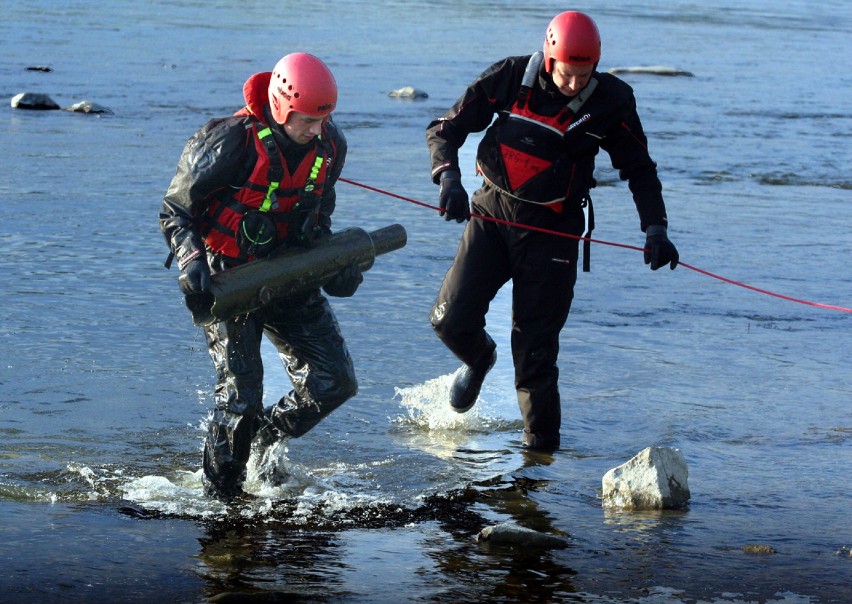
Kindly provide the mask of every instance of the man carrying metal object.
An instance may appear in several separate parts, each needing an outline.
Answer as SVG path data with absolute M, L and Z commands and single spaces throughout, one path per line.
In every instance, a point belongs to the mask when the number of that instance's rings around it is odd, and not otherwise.
M 345 161 L 348 144 L 330 117 L 337 104 L 337 84 L 324 62 L 305 52 L 285 55 L 271 72 L 252 74 L 243 87 L 246 105 L 233 116 L 211 120 L 187 142 L 165 197 L 158 223 L 180 270 L 179 284 L 186 297 L 210 295 L 212 275 L 268 256 L 274 251 L 297 246 L 310 247 L 316 241 L 331 235 L 331 217 L 336 204 L 335 185 Z M 358 391 L 353 364 L 332 309 L 318 287 L 289 297 L 274 299 L 264 307 L 203 326 L 217 378 L 215 402 L 204 449 L 203 476 L 208 494 L 227 500 L 241 494 L 252 441 L 260 429 L 276 438 L 301 436 Z M 293 383 L 293 390 L 265 410 L 262 405 L 264 372 L 261 355 L 261 340 L 264 333 L 277 350 Z M 327 295 L 351 297 L 363 279 L 358 263 L 352 262 L 322 287 Z

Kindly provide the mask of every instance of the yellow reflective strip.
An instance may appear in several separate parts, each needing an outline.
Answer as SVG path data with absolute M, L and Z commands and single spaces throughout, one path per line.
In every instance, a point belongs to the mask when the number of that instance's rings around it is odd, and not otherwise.
M 275 192 L 279 186 L 281 182 L 270 182 L 265 198 L 258 211 L 266 212 L 270 210 L 272 206 L 272 198 Z
M 318 155 L 315 160 L 314 164 L 311 170 L 310 177 L 314 181 L 318 176 L 319 170 L 321 169 L 323 161 L 323 157 L 320 155 Z
M 259 208 L 259 211 L 266 212 L 270 210 L 273 202 L 272 200 L 275 192 L 279 186 L 280 182 L 271 182 L 268 187 L 267 193 L 263 202 Z M 271 128 L 267 127 L 257 131 L 257 135 L 261 140 L 272 135 Z

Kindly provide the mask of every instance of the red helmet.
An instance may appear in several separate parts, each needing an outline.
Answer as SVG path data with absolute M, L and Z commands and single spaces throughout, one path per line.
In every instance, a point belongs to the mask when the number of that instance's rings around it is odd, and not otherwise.
M 600 34 L 594 21 L 588 16 L 583 13 L 574 11 L 566 11 L 553 18 L 546 31 L 544 46 L 544 59 L 545 69 L 549 74 L 552 70 L 554 61 L 580 65 L 595 65 L 600 61 L 601 45 Z
M 292 53 L 281 58 L 273 69 L 268 90 L 269 101 L 273 118 L 278 124 L 285 124 L 292 110 L 314 116 L 321 116 L 329 114 L 335 109 L 338 95 L 336 81 L 327 66 L 315 56 L 305 53 Z

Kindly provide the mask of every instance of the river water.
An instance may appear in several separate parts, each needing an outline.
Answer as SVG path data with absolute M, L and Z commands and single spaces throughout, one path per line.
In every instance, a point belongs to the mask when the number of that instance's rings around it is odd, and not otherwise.
M 434 205 L 424 130 L 490 62 L 538 49 L 547 21 L 566 6 L 545 1 L 523 8 L 501 0 L 286 3 L 179 0 L 140 2 L 7 2 L 0 20 L 0 96 L 44 92 L 64 107 L 86 99 L 113 109 L 113 116 L 5 109 L 0 122 L 3 177 L 0 181 L 0 357 L 0 602 L 298 601 L 327 602 L 843 602 L 852 594 L 850 343 L 852 203 L 852 11 L 845 0 L 821 2 L 601 2 L 589 7 L 604 35 L 602 68 L 663 64 L 692 72 L 694 77 L 623 75 L 633 87 L 665 189 L 672 237 L 688 267 L 650 272 L 636 250 L 606 244 L 643 245 L 628 190 L 600 157 L 591 273 L 580 275 L 572 314 L 561 337 L 562 449 L 550 457 L 519 450 L 521 424 L 511 380 L 508 289 L 497 295 L 487 320 L 498 345 L 498 361 L 474 410 L 461 417 L 446 410 L 446 393 L 456 362 L 432 334 L 427 315 L 463 228 L 422 206 L 349 183 L 340 183 L 335 228 L 405 226 L 407 246 L 378 258 L 356 297 L 332 300 L 355 362 L 361 391 L 314 430 L 278 452 L 287 479 L 278 487 L 250 477 L 254 501 L 229 508 L 202 496 L 198 465 L 214 378 L 201 333 L 192 324 L 166 260 L 155 216 L 185 140 L 208 119 L 239 108 L 243 81 L 293 50 L 311 51 L 328 61 L 342 89 L 336 117 L 350 143 L 344 178 L 407 198 Z M 689 465 L 690 507 L 680 512 L 620 513 L 602 509 L 599 491 L 603 474 L 652 444 L 680 449 Z M 483 546 L 475 540 L 481 527 L 507 521 L 565 538 L 565 549 Z M 276 400 L 290 385 L 271 349 L 265 351 L 268 399 Z M 417 102 L 389 98 L 387 92 L 410 84 L 430 95 Z M 462 149 L 466 186 L 473 191 L 473 139 Z M 754 545 L 768 546 L 775 553 L 749 553 Z

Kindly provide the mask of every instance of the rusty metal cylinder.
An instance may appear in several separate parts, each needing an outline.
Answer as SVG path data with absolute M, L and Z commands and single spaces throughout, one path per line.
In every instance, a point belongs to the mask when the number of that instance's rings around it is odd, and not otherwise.
M 210 294 L 187 295 L 185 300 L 196 325 L 207 325 L 258 309 L 278 298 L 284 298 L 321 287 L 354 261 L 364 273 L 373 266 L 376 256 L 401 248 L 407 243 L 407 233 L 402 225 L 394 224 L 371 232 L 356 227 L 344 229 L 318 242 L 310 248 L 291 248 L 266 258 L 256 260 L 213 275 Z

